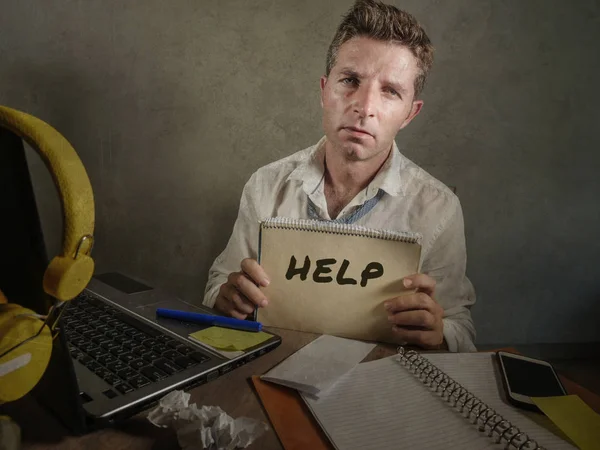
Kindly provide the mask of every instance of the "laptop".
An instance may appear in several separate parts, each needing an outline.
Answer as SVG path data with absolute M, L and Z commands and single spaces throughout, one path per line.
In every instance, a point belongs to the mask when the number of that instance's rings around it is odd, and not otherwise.
M 40 403 L 51 410 L 72 433 L 80 434 L 117 423 L 155 405 L 165 395 L 174 389 L 185 390 L 209 382 L 274 349 L 281 343 L 281 338 L 273 334 L 264 342 L 229 357 L 189 339 L 188 335 L 207 326 L 155 316 L 156 307 L 214 314 L 212 309 L 188 303 L 133 277 L 117 272 L 109 272 L 95 276 L 84 291 L 75 299 L 65 304 L 58 325 L 61 332 L 55 341 L 50 366 L 33 392 Z
M 96 275 L 79 297 L 63 304 L 57 326 L 60 331 L 54 340 L 49 364 L 42 378 L 31 392 L 38 402 L 49 409 L 73 433 L 78 434 L 116 423 L 150 407 L 171 390 L 183 390 L 208 382 L 277 347 L 282 340 L 274 334 L 266 341 L 230 358 L 202 347 L 188 338 L 189 333 L 202 329 L 200 325 L 181 322 L 163 318 L 158 321 L 154 314 L 157 307 L 214 313 L 208 309 L 187 303 L 143 281 L 120 273 L 111 272 Z M 0 128 L 0 210 L 7 219 L 0 221 L 0 288 L 9 299 L 43 315 L 47 313 L 53 301 L 42 289 L 42 280 L 49 260 L 22 139 Z

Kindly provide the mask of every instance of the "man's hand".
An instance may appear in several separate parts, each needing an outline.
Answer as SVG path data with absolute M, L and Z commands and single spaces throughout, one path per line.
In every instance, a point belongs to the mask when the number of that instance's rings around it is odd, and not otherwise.
M 403 279 L 405 288 L 414 288 L 417 292 L 396 297 L 385 302 L 384 306 L 388 314 L 388 319 L 393 325 L 393 331 L 399 338 L 409 344 L 431 349 L 442 348 L 444 343 L 443 328 L 443 308 L 434 300 L 435 280 L 427 275 L 423 274 L 415 274 Z
M 227 282 L 221 285 L 214 306 L 218 310 L 230 316 L 240 319 L 244 319 L 253 312 L 256 306 L 265 307 L 269 302 L 258 286 L 268 286 L 269 280 L 263 268 L 254 259 L 246 258 L 241 263 L 241 271 L 231 273 L 228 277 Z

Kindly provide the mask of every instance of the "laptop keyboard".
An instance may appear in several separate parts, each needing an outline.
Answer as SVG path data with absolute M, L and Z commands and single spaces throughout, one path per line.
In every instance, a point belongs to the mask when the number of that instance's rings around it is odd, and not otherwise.
M 121 393 L 125 394 L 157 381 L 164 379 L 170 375 L 209 360 L 207 356 L 194 348 L 168 336 L 114 307 L 103 302 L 87 293 L 83 293 L 78 297 L 67 303 L 61 321 L 69 346 L 71 356 L 103 379 Z

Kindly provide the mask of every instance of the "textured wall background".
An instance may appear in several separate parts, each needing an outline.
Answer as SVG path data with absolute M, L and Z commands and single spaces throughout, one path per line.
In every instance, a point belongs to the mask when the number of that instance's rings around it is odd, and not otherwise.
M 99 271 L 118 269 L 149 280 L 191 301 L 201 301 L 209 265 L 227 242 L 243 185 L 257 167 L 313 144 L 321 135 L 318 83 L 324 69 L 325 53 L 340 18 L 350 5 L 350 1 L 233 0 L 209 1 L 102 1 L 0 1 L 0 103 L 27 111 L 51 123 L 70 140 L 86 165 L 95 191 L 97 211 L 97 243 L 94 253 Z M 600 262 L 599 149 L 600 5 L 596 0 L 461 1 L 412 0 L 393 2 L 421 19 L 437 48 L 436 63 L 425 96 L 425 110 L 396 140 L 405 154 L 448 185 L 456 186 L 464 208 L 470 272 L 479 300 L 473 311 L 480 344 L 600 341 Z M 55 251 L 60 241 L 59 204 L 48 174 L 35 156 L 30 160 L 50 251 Z

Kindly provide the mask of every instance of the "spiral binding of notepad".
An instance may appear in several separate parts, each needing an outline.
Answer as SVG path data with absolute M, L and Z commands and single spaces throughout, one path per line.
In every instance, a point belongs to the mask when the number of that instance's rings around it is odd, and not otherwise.
M 473 424 L 478 427 L 479 431 L 485 433 L 497 443 L 505 445 L 505 449 L 513 448 L 519 450 L 546 450 L 511 423 L 461 385 L 455 381 L 420 354 L 413 350 L 406 351 L 405 347 L 398 347 L 398 360 L 423 383 L 438 394 Z
M 422 234 L 415 232 L 404 232 L 381 229 L 374 229 L 352 224 L 329 222 L 305 219 L 296 219 L 284 217 L 273 217 L 260 222 L 262 227 L 271 228 L 277 228 L 298 230 L 316 232 L 323 232 L 384 239 L 410 243 L 421 244 L 422 238 Z

